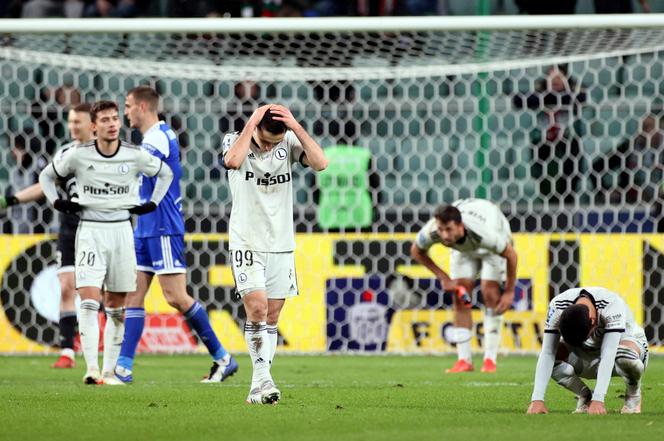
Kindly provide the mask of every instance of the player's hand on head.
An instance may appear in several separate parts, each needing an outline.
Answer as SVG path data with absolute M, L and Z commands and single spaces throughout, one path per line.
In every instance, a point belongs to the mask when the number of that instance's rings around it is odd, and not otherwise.
M 605 406 L 603 402 L 592 400 L 588 408 L 588 414 L 597 415 L 603 415 L 607 413 L 606 410 Z
M 273 105 L 270 109 L 271 114 L 272 112 L 274 120 L 282 121 L 289 129 L 293 129 L 298 123 L 292 114 L 292 112 L 286 107 L 282 105 Z
M 269 105 L 264 105 L 259 107 L 254 111 L 249 120 L 249 123 L 254 124 L 252 125 L 257 126 L 260 122 L 265 114 L 273 105 L 267 104 Z
M 505 291 L 501 296 L 499 300 L 498 304 L 495 309 L 496 314 L 502 314 L 511 308 L 514 298 L 515 294 L 513 290 L 511 291 Z
M 527 414 L 547 414 L 548 410 L 545 405 L 543 401 L 536 400 L 531 402 L 527 410 Z
M 57 210 L 66 214 L 75 214 L 81 211 L 82 206 L 76 202 L 70 200 L 62 199 L 57 199 L 54 203 L 54 208 Z

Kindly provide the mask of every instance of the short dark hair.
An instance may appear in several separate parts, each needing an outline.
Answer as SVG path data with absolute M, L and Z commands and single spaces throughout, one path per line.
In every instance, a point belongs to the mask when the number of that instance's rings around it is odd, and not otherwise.
M 119 108 L 116 102 L 105 100 L 101 100 L 96 102 L 92 105 L 90 110 L 91 120 L 93 123 L 96 122 L 97 116 L 98 113 L 106 110 L 113 109 L 119 112 Z
M 446 206 L 440 206 L 436 209 L 434 213 L 434 217 L 440 222 L 444 224 L 451 221 L 457 223 L 462 223 L 462 218 L 460 210 L 457 207 L 450 205 Z
M 287 128 L 284 122 L 282 121 L 275 120 L 270 110 L 268 109 L 261 120 L 258 125 L 259 128 L 267 131 L 273 134 L 281 134 L 286 132 Z
M 562 312 L 559 324 L 559 330 L 565 342 L 573 346 L 580 346 L 588 337 L 592 328 L 592 323 L 590 317 L 590 311 L 587 305 L 581 304 L 573 304 L 568 307 Z
M 157 91 L 153 88 L 149 86 L 139 86 L 130 90 L 127 94 L 133 96 L 134 99 L 139 102 L 143 102 L 147 103 L 150 110 L 155 112 L 158 110 L 159 102 L 159 95 Z
M 70 110 L 75 111 L 73 112 L 90 113 L 91 111 L 91 104 L 87 103 L 82 103 L 72 107 Z

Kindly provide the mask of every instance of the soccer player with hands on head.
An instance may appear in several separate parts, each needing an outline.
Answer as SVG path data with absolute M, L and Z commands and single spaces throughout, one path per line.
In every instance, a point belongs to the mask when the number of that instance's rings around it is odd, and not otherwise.
M 80 213 L 80 221 L 75 241 L 75 270 L 76 288 L 80 296 L 79 332 L 87 370 L 83 379 L 86 384 L 124 384 L 116 379 L 113 372 L 119 353 L 124 331 L 123 310 L 126 294 L 136 290 L 136 259 L 130 214 L 144 214 L 154 210 L 167 192 L 173 177 L 172 170 L 159 159 L 133 145 L 120 140 L 120 120 L 117 103 L 109 101 L 97 101 L 91 108 L 91 120 L 97 139 L 77 146 L 64 152 L 42 171 L 39 180 L 45 195 L 58 211 L 70 214 Z M 103 371 L 100 375 L 98 360 L 99 329 L 98 312 L 104 287 L 106 291 L 104 303 L 107 316 L 104 337 Z M 72 174 L 76 180 L 78 199 L 61 199 L 57 191 L 56 181 Z M 141 175 L 158 177 L 150 200 L 140 203 L 138 189 Z
M 461 199 L 451 205 L 438 207 L 433 216 L 419 232 L 411 248 L 411 258 L 428 268 L 436 277 L 445 291 L 453 293 L 454 314 L 454 340 L 456 344 L 458 359 L 455 365 L 446 372 L 451 373 L 469 372 L 474 370 L 471 358 L 471 332 L 472 324 L 470 295 L 475 285 L 475 280 L 478 274 L 485 307 L 484 318 L 484 341 L 485 351 L 482 372 L 492 373 L 496 371 L 496 359 L 500 341 L 504 312 L 511 308 L 514 297 L 517 266 L 517 254 L 513 246 L 509 223 L 496 204 L 480 199 Z M 431 259 L 427 252 L 434 243 L 441 243 L 451 249 L 449 275 Z M 505 284 L 501 295 L 501 284 L 504 280 Z
M 232 197 L 232 207 L 229 229 L 230 242 L 229 246 L 230 258 L 237 291 L 241 297 L 246 311 L 245 337 L 253 367 L 252 383 L 246 402 L 258 404 L 276 404 L 281 396 L 271 376 L 271 367 L 276 350 L 278 337 L 277 323 L 286 299 L 298 295 L 294 256 L 295 243 L 293 219 L 292 167 L 296 162 L 319 172 L 327 167 L 327 160 L 321 148 L 309 135 L 286 107 L 274 103 L 257 108 L 241 132 L 229 133 L 223 139 L 222 163 L 227 170 Z
M 574 413 L 607 414 L 604 402 L 612 375 L 622 377 L 625 383 L 624 404 L 620 412 L 624 414 L 641 413 L 641 379 L 648 362 L 648 345 L 644 330 L 636 324 L 632 312 L 621 297 L 616 293 L 601 287 L 572 288 L 553 298 L 549 306 L 541 351 L 537 363 L 534 388 L 527 414 L 542 414 L 549 413 L 544 401 L 548 381 L 552 377 L 558 384 L 575 394 L 578 402 Z M 593 392 L 580 378 L 597 379 Z

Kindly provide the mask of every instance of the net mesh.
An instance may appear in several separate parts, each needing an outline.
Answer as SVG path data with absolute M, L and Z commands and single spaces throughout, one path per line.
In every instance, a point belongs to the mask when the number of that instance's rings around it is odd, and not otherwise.
M 660 203 L 662 168 L 661 93 L 664 89 L 664 30 L 656 28 L 632 30 L 300 32 L 192 33 L 0 34 L 0 188 L 17 190 L 30 183 L 58 146 L 66 141 L 66 111 L 71 104 L 106 99 L 123 101 L 127 89 L 143 84 L 155 86 L 162 96 L 163 118 L 177 131 L 182 148 L 184 206 L 188 232 L 189 290 L 207 306 L 218 333 L 232 350 L 245 350 L 241 332 L 245 311 L 233 297 L 225 234 L 231 198 L 218 152 L 224 132 L 240 130 L 257 105 L 272 102 L 284 103 L 322 146 L 353 145 L 370 149 L 374 221 L 369 229 L 347 228 L 341 233 L 326 232 L 317 224 L 318 180 L 310 170 L 296 169 L 294 178 L 298 276 L 302 295 L 286 308 L 280 325 L 281 345 L 295 351 L 346 350 L 432 352 L 449 351 L 450 299 L 424 269 L 414 265 L 409 256 L 410 242 L 437 205 L 468 197 L 485 197 L 499 204 L 510 220 L 521 259 L 515 310 L 508 314 L 502 345 L 509 350 L 537 350 L 541 323 L 550 296 L 571 286 L 592 284 L 611 287 L 625 296 L 655 346 L 663 342 L 660 251 L 664 245 L 655 233 L 662 222 Z M 10 252 L 2 256 L 2 297 L 5 324 L 0 331 L 0 351 L 41 351 L 57 342 L 57 289 L 53 277 L 54 242 L 40 232 L 58 232 L 51 211 L 42 204 L 31 204 L 6 211 L 3 231 L 24 236 L 2 236 Z M 150 340 L 143 350 L 193 350 L 194 346 L 172 337 L 185 330 L 154 286 L 148 301 Z M 11 147 L 24 141 L 27 160 L 17 161 Z M 434 247 L 433 256 L 446 269 L 448 251 Z M 474 343 L 479 349 L 482 339 L 481 315 L 478 309 Z M 126 130 L 126 138 L 139 142 L 139 135 Z

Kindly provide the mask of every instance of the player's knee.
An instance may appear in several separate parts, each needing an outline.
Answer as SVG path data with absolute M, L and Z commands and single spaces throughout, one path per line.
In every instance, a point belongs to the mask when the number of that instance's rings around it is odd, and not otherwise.
M 490 286 L 483 285 L 481 289 L 483 301 L 486 308 L 494 308 L 498 305 L 500 297 L 500 292 L 498 286 L 488 285 Z
M 640 355 L 637 351 L 630 347 L 624 346 L 619 346 L 616 356 L 615 362 L 616 370 L 620 376 L 624 377 L 627 381 L 634 381 L 640 379 L 644 370 L 644 365 L 640 358 Z
M 553 368 L 551 377 L 557 382 L 561 382 L 560 381 L 576 375 L 574 367 L 570 364 L 564 361 L 556 361 Z
M 182 292 L 174 289 L 162 287 L 162 291 L 164 295 L 165 299 L 170 306 L 181 312 L 186 312 L 193 303 L 193 299 L 185 292 Z
M 267 316 L 267 324 L 272 325 L 277 325 L 280 314 L 279 310 L 276 311 L 268 311 Z
M 72 272 L 72 276 L 68 276 L 67 274 L 63 274 L 58 277 L 59 279 L 61 291 L 61 300 L 64 301 L 74 299 L 76 293 L 75 280 Z
M 70 301 L 74 301 L 76 292 L 75 285 L 72 281 L 72 283 L 67 283 L 61 284 L 61 301 L 63 302 Z
M 248 317 L 249 317 L 254 321 L 266 321 L 267 319 L 268 311 L 267 304 L 263 304 L 259 302 L 253 302 L 245 305 L 245 309 Z

